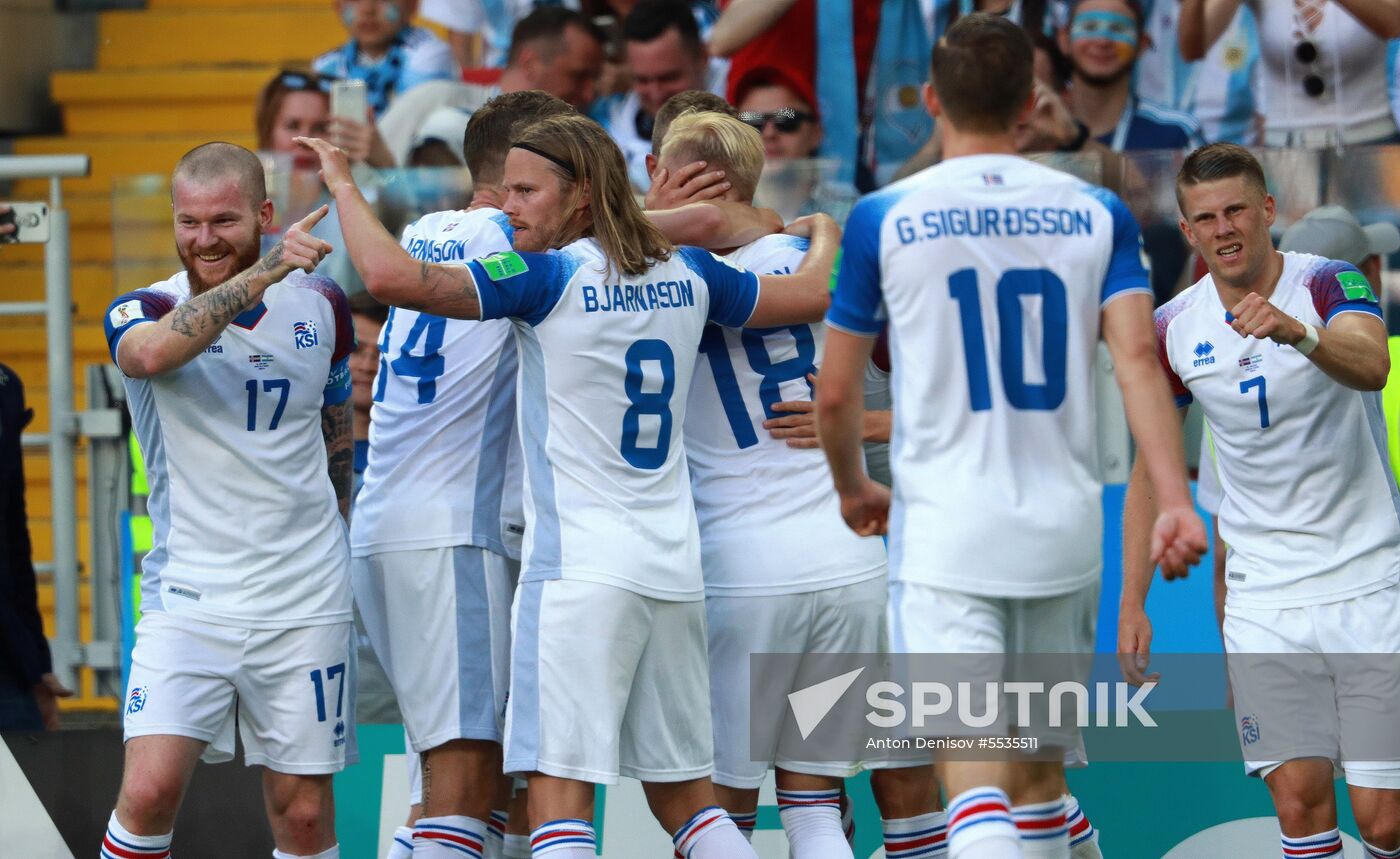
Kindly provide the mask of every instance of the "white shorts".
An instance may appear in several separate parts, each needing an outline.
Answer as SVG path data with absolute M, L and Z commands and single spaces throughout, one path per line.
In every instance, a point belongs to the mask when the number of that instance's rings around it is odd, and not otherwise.
M 456 739 L 501 741 L 509 670 L 509 617 L 511 596 L 518 574 L 518 563 L 479 547 L 455 547 L 380 553 L 352 560 L 352 586 L 365 628 L 394 689 L 415 753 L 429 750 Z
M 1094 653 L 1100 582 L 1096 581 L 1078 590 L 1058 596 L 1022 599 L 980 596 L 913 582 L 891 582 L 889 607 L 892 651 L 897 654 L 938 654 L 987 655 L 987 660 L 961 659 L 953 670 L 957 682 L 970 682 L 973 691 L 983 689 L 982 683 L 1002 680 L 1008 667 L 1005 655 L 1083 655 L 1082 665 L 1057 657 L 1052 670 L 1074 668 L 1078 681 L 1087 682 Z M 932 729 L 915 729 L 914 734 L 926 736 L 1008 735 L 1009 717 L 1016 707 L 1006 698 L 998 709 L 998 720 L 984 728 L 968 728 L 953 717 L 938 722 Z M 1036 735 L 1041 748 L 1079 749 L 1082 739 L 1073 723 L 1054 729 L 1043 723 L 1034 729 L 1018 730 L 1018 735 Z M 970 713 L 985 713 L 983 702 L 973 701 Z
M 802 654 L 877 653 L 884 649 L 887 582 L 883 576 L 846 586 L 804 593 L 763 596 L 711 596 L 706 599 L 712 716 L 714 721 L 715 783 L 741 789 L 758 789 L 773 764 L 791 772 L 847 778 L 861 771 L 860 761 L 803 761 L 786 758 L 778 744 L 780 732 L 762 732 L 773 741 L 764 748 L 751 749 L 751 703 L 750 654 L 755 653 L 798 653 Z M 764 687 L 784 696 L 803 687 L 801 664 L 794 663 L 791 675 L 764 677 Z M 781 711 L 791 720 L 790 709 L 783 706 Z
M 1229 674 L 1247 774 L 1265 777 L 1286 760 L 1305 757 L 1329 758 L 1345 775 L 1347 784 L 1358 787 L 1400 789 L 1400 755 L 1387 754 L 1385 760 L 1351 760 L 1359 743 L 1373 753 L 1377 744 L 1354 738 L 1392 734 L 1395 714 L 1400 712 L 1400 676 L 1393 669 L 1397 656 L 1377 657 L 1381 654 L 1400 654 L 1400 586 L 1392 585 L 1381 590 L 1342 601 L 1293 608 L 1267 609 L 1226 605 L 1223 629 L 1226 653 L 1242 655 L 1229 661 Z M 1266 760 L 1251 759 L 1251 746 L 1278 724 L 1280 712 L 1287 712 L 1288 745 L 1297 753 Z M 1310 654 L 1289 659 L 1286 654 Z
M 283 629 L 255 630 L 209 623 L 162 611 L 145 613 L 138 624 L 124 709 L 124 739 L 152 735 L 187 736 L 210 744 L 203 757 L 210 763 L 233 758 L 235 725 L 242 740 L 245 762 L 288 774 L 324 774 L 338 772 L 357 759 L 355 740 L 355 671 L 353 629 L 351 622 Z
M 660 601 L 609 585 L 569 580 L 521 582 L 514 605 L 511 687 L 505 734 L 505 773 L 518 775 L 534 772 L 595 783 L 615 784 L 620 774 L 646 782 L 676 782 L 709 776 L 712 770 L 713 744 L 709 704 L 704 605 L 703 601 Z

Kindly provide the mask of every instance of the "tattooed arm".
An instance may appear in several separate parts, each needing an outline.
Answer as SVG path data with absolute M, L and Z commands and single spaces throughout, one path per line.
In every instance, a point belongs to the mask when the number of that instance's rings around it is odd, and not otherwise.
M 344 152 L 317 138 L 297 138 L 298 142 L 315 152 L 320 158 L 322 177 L 335 200 L 346 248 L 369 293 L 382 303 L 451 318 L 480 320 L 480 304 L 472 276 L 464 266 L 421 263 L 407 253 L 381 223 L 353 180 Z
M 348 399 L 341 403 L 324 406 L 321 410 L 322 422 L 321 426 L 327 454 L 329 476 L 334 487 L 341 515 L 348 521 L 349 517 L 353 483 L 354 443 L 353 434 L 353 402 Z
M 179 368 L 204 351 L 238 314 L 258 303 L 269 286 L 281 280 L 295 268 L 310 272 L 330 250 L 328 243 L 309 235 L 309 231 L 328 211 L 324 206 L 289 229 L 284 239 L 252 266 L 229 280 L 179 305 L 153 324 L 141 324 L 130 329 L 119 341 L 116 357 L 118 365 L 129 378 L 144 378 Z

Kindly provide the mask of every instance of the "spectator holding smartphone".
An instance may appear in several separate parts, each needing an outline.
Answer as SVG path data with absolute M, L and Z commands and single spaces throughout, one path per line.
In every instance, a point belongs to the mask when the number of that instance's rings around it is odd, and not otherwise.
M 456 66 L 449 46 L 426 29 L 411 26 L 409 21 L 417 9 L 417 0 L 334 0 L 336 8 L 351 38 L 344 46 L 316 57 L 312 67 L 319 73 L 330 77 L 365 81 L 371 110 L 376 117 L 385 110 L 392 99 L 417 85 L 430 80 L 456 78 Z

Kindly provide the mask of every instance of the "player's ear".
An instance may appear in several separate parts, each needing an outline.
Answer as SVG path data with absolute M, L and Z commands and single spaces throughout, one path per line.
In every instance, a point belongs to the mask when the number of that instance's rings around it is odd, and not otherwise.
M 1266 224 L 1271 227 L 1274 223 L 1276 218 L 1276 202 L 1274 197 L 1270 194 L 1265 194 L 1262 203 L 1263 210 Z
M 1198 246 L 1193 234 L 1189 228 L 1188 223 L 1185 218 L 1179 218 L 1178 222 L 1180 231 L 1191 248 L 1199 250 Z
M 657 160 L 656 156 L 650 153 L 645 154 L 646 170 L 649 177 L 654 177 L 656 170 Z
M 941 103 L 931 82 L 925 82 L 922 86 L 922 97 L 926 112 L 935 119 L 939 118 L 942 113 Z
M 258 212 L 258 220 L 260 228 L 265 231 L 271 227 L 275 213 L 273 202 L 269 199 L 265 199 L 259 207 Z

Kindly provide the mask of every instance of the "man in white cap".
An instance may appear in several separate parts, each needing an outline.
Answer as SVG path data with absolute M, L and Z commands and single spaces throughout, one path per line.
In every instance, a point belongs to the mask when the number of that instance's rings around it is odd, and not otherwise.
M 1382 257 L 1400 249 L 1400 230 L 1395 224 L 1384 221 L 1362 226 L 1351 212 L 1340 206 L 1323 206 L 1313 210 L 1290 226 L 1281 239 L 1279 250 L 1309 253 L 1353 263 L 1372 285 L 1381 286 Z M 1382 394 L 1384 415 L 1400 414 L 1400 359 L 1400 336 L 1389 336 L 1388 341 L 1391 370 Z M 1400 484 L 1400 422 L 1387 421 L 1387 444 L 1391 468 Z

